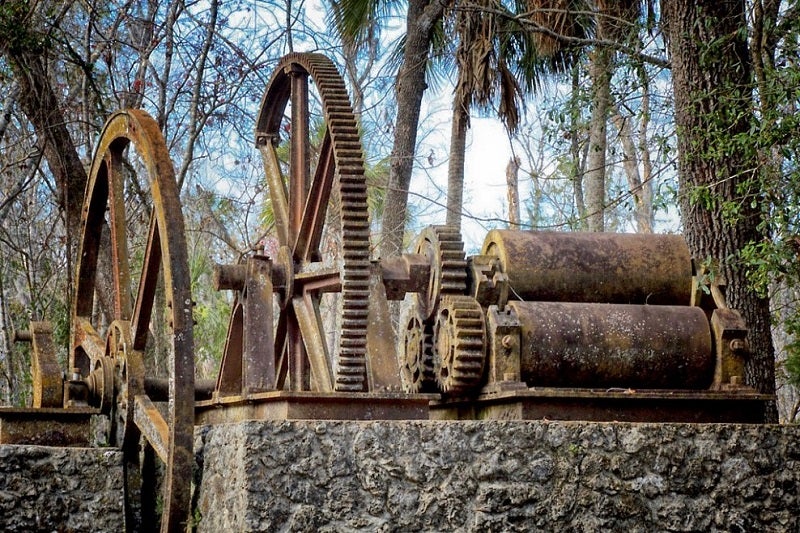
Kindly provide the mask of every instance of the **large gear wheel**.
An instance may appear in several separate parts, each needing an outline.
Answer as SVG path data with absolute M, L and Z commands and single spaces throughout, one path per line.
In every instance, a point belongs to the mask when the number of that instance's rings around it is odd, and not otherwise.
M 287 278 L 275 338 L 277 388 L 282 388 L 281 376 L 288 376 L 290 389 L 297 390 L 365 391 L 369 389 L 366 361 L 370 268 L 367 196 L 362 149 L 357 125 L 342 78 L 331 61 L 320 54 L 294 53 L 281 59 L 265 92 L 256 126 L 256 144 L 262 155 L 281 249 L 278 264 Z M 325 131 L 312 175 L 309 117 L 309 82 L 316 85 L 325 123 Z M 282 131 L 290 131 L 290 152 L 287 177 L 277 151 Z M 335 313 L 336 328 L 323 327 L 326 311 Z M 291 121 L 283 128 L 284 114 L 290 103 Z M 333 374 L 330 367 L 335 356 Z M 331 338 L 331 329 L 337 334 Z
M 472 297 L 461 295 L 445 295 L 441 301 L 434 332 L 436 349 L 434 353 L 434 369 L 438 385 L 444 393 L 452 395 L 461 395 L 473 392 L 481 385 L 485 364 L 485 348 L 486 328 L 483 310 L 478 302 Z
M 129 530 L 153 530 L 161 512 L 161 531 L 176 531 L 187 522 L 191 505 L 191 474 L 194 463 L 194 360 L 189 263 L 177 183 L 166 144 L 155 120 L 142 110 L 123 110 L 112 115 L 103 128 L 91 168 L 83 212 L 83 222 L 71 325 L 70 366 L 95 381 L 100 407 L 113 418 L 109 442 L 125 451 L 128 494 L 126 503 L 155 499 L 154 487 L 144 487 L 139 498 L 130 493 L 149 467 L 139 462 L 140 435 L 145 437 L 145 454 L 156 452 L 164 464 L 162 493 L 158 510 L 155 505 L 126 510 Z M 144 353 L 155 350 L 151 330 L 165 321 L 169 324 L 162 347 L 170 375 L 168 406 L 164 415 L 147 395 L 144 386 Z M 130 203 L 131 193 L 125 187 L 137 182 L 133 194 L 141 193 L 137 180 L 128 178 L 131 167 L 146 174 L 152 205 L 146 243 L 131 222 L 149 216 L 138 212 L 142 204 L 140 196 Z M 156 308 L 158 286 L 162 287 L 165 304 Z M 97 305 L 104 313 L 94 312 Z

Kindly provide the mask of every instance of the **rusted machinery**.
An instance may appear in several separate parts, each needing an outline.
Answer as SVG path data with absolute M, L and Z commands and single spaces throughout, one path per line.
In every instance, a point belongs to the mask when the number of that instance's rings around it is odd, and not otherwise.
M 218 379 L 210 383 L 195 380 L 191 286 L 179 193 L 164 140 L 154 120 L 138 109 L 117 112 L 105 124 L 91 168 L 85 203 L 71 327 L 70 372 L 64 376 L 56 360 L 50 324 L 36 321 L 19 339 L 32 342 L 33 409 L 0 409 L 0 443 L 87 444 L 90 417 L 105 416 L 109 443 L 127 452 L 128 529 L 153 530 L 158 499 L 162 531 L 179 531 L 189 519 L 194 425 L 257 418 L 395 419 L 400 418 L 573 418 L 611 420 L 759 421 L 765 397 L 741 386 L 747 329 L 736 312 L 727 308 L 718 286 L 710 299 L 693 282 L 690 257 L 681 237 L 491 231 L 480 255 L 466 259 L 459 234 L 448 227 L 430 227 L 422 233 L 411 255 L 371 262 L 366 188 L 361 141 L 342 79 L 331 62 L 318 54 L 292 54 L 281 60 L 265 92 L 256 126 L 256 145 L 263 158 L 280 249 L 274 258 L 255 254 L 239 264 L 218 266 L 215 286 L 236 294 Z M 127 229 L 126 174 L 132 147 L 148 177 L 153 207 L 140 269 L 135 268 Z M 145 354 L 154 349 L 152 329 L 168 327 L 169 378 L 159 379 L 145 375 Z M 326 130 L 314 162 L 309 137 L 309 91 L 313 88 L 319 97 Z M 398 344 L 393 340 L 388 301 L 407 299 Z M 291 130 L 289 163 L 277 157 L 281 132 Z M 153 494 L 156 481 L 155 456 L 163 463 L 160 498 Z
M 433 418 L 529 418 L 648 421 L 761 422 L 764 403 L 768 398 L 742 385 L 747 347 L 747 328 L 738 312 L 727 307 L 722 286 L 700 287 L 695 276 L 688 248 L 681 236 L 592 233 L 566 233 L 493 230 L 486 236 L 481 255 L 465 259 L 457 235 L 445 227 L 433 227 L 421 234 L 416 251 L 433 258 L 434 270 L 441 273 L 442 284 L 430 283 L 427 295 L 412 294 L 403 326 L 401 369 L 406 391 L 443 392 L 443 398 L 432 403 Z

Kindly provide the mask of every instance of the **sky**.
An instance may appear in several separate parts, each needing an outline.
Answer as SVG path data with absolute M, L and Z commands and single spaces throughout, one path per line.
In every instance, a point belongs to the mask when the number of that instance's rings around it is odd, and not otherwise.
M 478 253 L 488 230 L 499 225 L 496 219 L 507 220 L 505 169 L 513 153 L 508 136 L 499 120 L 491 118 L 472 117 L 465 160 L 464 213 L 462 220 L 462 233 L 468 253 Z M 449 153 L 452 86 L 446 86 L 435 93 L 429 89 L 424 97 L 419 132 L 417 156 L 418 163 L 415 168 L 410 189 L 409 200 L 414 218 L 411 229 L 418 230 L 430 224 L 444 224 L 446 215 L 447 164 Z M 310 23 L 324 31 L 325 25 L 325 11 L 320 0 L 311 0 L 304 3 L 305 14 Z M 398 20 L 394 33 L 403 31 L 403 20 Z M 312 43 L 298 43 L 298 51 L 304 46 L 313 46 Z M 525 196 L 524 189 L 519 195 Z

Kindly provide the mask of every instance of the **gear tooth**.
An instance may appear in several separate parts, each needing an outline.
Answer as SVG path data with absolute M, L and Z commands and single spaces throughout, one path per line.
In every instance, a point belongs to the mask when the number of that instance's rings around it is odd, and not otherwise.
M 436 329 L 437 342 L 443 342 L 445 346 L 439 345 L 434 354 L 435 375 L 440 388 L 448 394 L 465 394 L 476 390 L 481 384 L 485 362 L 485 325 L 482 308 L 474 298 L 463 295 L 443 295 L 437 320 Z
M 314 83 L 320 96 L 330 138 L 338 177 L 333 183 L 332 201 L 338 201 L 342 211 L 337 224 L 341 234 L 340 254 L 341 296 L 339 323 L 341 328 L 338 340 L 335 389 L 345 391 L 365 391 L 367 386 L 366 363 L 366 331 L 368 323 L 368 313 L 370 270 L 370 234 L 363 150 L 357 123 L 344 82 L 338 70 L 328 58 L 320 54 L 294 53 L 285 57 L 278 65 L 278 73 L 290 65 L 296 65 L 308 72 L 310 81 Z
M 435 320 L 435 316 L 443 296 L 449 294 L 467 294 L 467 263 L 464 250 L 464 246 L 459 231 L 450 226 L 429 226 L 420 234 L 415 247 L 416 253 L 426 255 L 431 258 L 434 271 L 431 276 L 432 282 L 428 290 L 426 301 L 426 320 Z
M 398 353 L 398 365 L 400 369 L 401 383 L 405 391 L 411 393 L 436 392 L 436 381 L 433 358 L 433 326 L 424 321 L 420 312 L 420 307 L 417 294 L 413 294 L 408 299 L 407 305 L 400 323 L 405 325 L 401 335 Z

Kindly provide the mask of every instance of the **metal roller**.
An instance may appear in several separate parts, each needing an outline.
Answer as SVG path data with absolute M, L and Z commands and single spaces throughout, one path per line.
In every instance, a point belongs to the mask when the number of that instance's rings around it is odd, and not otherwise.
M 711 334 L 707 318 L 700 308 L 693 307 L 545 302 L 515 302 L 508 303 L 518 317 L 520 328 L 520 364 L 521 378 L 528 386 L 594 388 L 618 387 L 648 389 L 707 389 L 713 380 L 715 360 L 713 356 Z
M 677 305 L 690 305 L 692 266 L 689 250 L 683 238 L 678 235 L 540 232 L 505 230 L 493 230 L 486 236 L 481 254 L 497 258 L 502 272 L 508 277 L 512 298 L 531 301 L 547 301 Z

